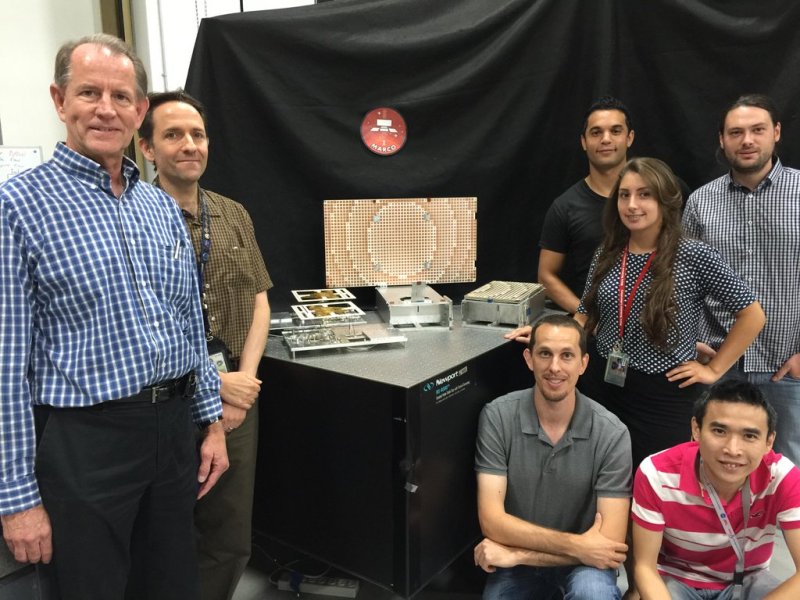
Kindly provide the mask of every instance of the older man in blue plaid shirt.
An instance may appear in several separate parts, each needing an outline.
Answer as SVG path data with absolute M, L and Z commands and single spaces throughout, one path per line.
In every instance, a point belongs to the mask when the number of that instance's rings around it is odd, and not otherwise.
M 784 166 L 774 152 L 782 134 L 774 103 L 767 97 L 756 93 L 739 97 L 724 113 L 719 129 L 720 148 L 730 166 L 730 172 L 698 189 L 688 199 L 684 214 L 684 226 L 687 234 L 699 238 L 718 250 L 754 292 L 767 317 L 766 326 L 727 376 L 757 384 L 778 413 L 775 449 L 800 465 L 800 304 L 800 171 Z M 713 299 L 707 299 L 707 308 L 701 333 L 713 348 L 719 344 L 732 323 L 732 317 Z
M 128 46 L 113 36 L 97 35 L 66 44 L 59 50 L 51 93 L 58 116 L 66 124 L 66 142 L 58 144 L 51 160 L 0 185 L 0 516 L 6 541 L 18 562 L 51 562 L 55 583 L 63 599 L 194 598 L 198 596 L 192 517 L 194 502 L 214 485 L 228 464 L 220 417 L 219 378 L 207 356 L 192 247 L 180 211 L 166 194 L 140 181 L 137 165 L 123 155 L 145 113 L 147 80 L 143 65 Z M 198 458 L 195 425 L 206 429 Z

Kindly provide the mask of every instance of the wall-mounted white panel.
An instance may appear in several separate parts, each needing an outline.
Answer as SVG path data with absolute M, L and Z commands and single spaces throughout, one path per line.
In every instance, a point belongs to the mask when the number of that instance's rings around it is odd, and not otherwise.
M 0 2 L 0 56 L 2 60 L 2 76 L 0 80 L 0 125 L 4 144 L 12 146 L 41 146 L 45 160 L 51 156 L 55 143 L 65 137 L 65 128 L 55 113 L 49 93 L 49 86 L 53 79 L 54 58 L 59 46 L 65 41 L 100 31 L 99 5 L 97 0 L 5 0 Z

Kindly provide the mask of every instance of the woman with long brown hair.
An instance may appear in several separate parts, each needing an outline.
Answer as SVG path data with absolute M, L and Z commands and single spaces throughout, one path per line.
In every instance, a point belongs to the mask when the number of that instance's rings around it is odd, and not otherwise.
M 706 385 L 715 382 L 735 363 L 762 328 L 766 317 L 751 291 L 714 249 L 699 241 L 682 237 L 681 219 L 682 195 L 674 174 L 664 162 L 654 158 L 634 158 L 626 164 L 604 210 L 605 236 L 592 261 L 582 302 L 575 317 L 592 335 L 589 366 L 577 386 L 581 392 L 609 408 L 627 425 L 631 433 L 634 467 L 650 454 L 689 439 L 692 404 Z M 698 327 L 706 296 L 715 297 L 737 318 L 717 353 L 706 364 L 697 360 Z

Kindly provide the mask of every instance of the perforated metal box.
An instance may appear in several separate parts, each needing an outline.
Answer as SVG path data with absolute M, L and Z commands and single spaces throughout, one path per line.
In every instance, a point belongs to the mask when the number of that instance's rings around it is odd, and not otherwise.
M 469 325 L 495 326 L 508 325 L 517 327 L 531 323 L 544 309 L 545 295 L 544 286 L 534 283 L 497 281 L 492 281 L 465 295 L 461 306 L 463 323 Z

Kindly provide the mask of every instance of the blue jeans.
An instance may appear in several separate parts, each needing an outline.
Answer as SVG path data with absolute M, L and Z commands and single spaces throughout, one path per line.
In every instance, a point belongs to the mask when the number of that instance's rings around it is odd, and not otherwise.
M 733 586 L 731 585 L 722 590 L 713 590 L 692 588 L 675 579 L 664 576 L 664 581 L 673 600 L 731 600 L 733 596 Z M 779 585 L 780 581 L 766 569 L 745 577 L 740 600 L 760 600 Z
M 787 376 L 776 382 L 770 381 L 772 373 L 754 372 L 746 373 L 734 367 L 724 376 L 727 378 L 747 381 L 758 386 L 777 413 L 776 437 L 774 447 L 776 452 L 783 454 L 795 464 L 800 466 L 800 438 L 797 434 L 800 429 L 800 379 Z
M 616 584 L 616 572 L 612 570 L 602 570 L 582 565 L 574 567 L 532 567 L 522 565 L 506 569 L 500 568 L 489 575 L 483 594 L 483 600 L 554 600 L 562 598 L 566 600 L 619 600 L 621 596 L 620 591 Z

